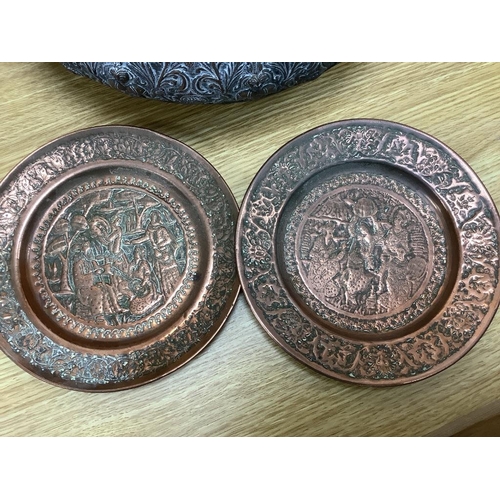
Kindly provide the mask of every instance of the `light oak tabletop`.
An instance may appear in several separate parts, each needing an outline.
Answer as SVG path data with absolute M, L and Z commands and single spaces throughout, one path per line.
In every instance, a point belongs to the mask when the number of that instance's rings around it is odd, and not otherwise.
M 185 366 L 161 380 L 130 390 L 106 394 L 82 393 L 54 387 L 29 375 L 0 352 L 0 436 L 413 436 L 454 434 L 471 424 L 500 412 L 500 320 L 497 316 L 477 345 L 455 365 L 428 379 L 405 386 L 390 388 L 362 387 L 330 379 L 298 363 L 275 344 L 253 317 L 242 293 L 232 314 L 213 342 Z M 219 105 L 181 105 L 135 98 L 73 74 L 57 63 L 1 63 L 0 68 L 0 179 L 33 150 L 60 136 L 85 127 L 115 124 L 145 127 L 175 138 L 197 150 L 220 172 L 240 203 L 255 173 L 278 148 L 302 132 L 325 123 L 350 118 L 377 118 L 403 123 L 435 136 L 464 158 L 482 180 L 496 204 L 500 204 L 500 64 L 413 64 L 343 63 L 333 67 L 316 80 L 254 102 Z

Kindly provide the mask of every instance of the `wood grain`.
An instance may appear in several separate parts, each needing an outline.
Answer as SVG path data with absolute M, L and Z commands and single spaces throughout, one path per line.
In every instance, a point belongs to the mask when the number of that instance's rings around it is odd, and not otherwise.
M 220 436 L 291 435 L 325 436 L 422 435 L 437 433 L 447 426 L 455 433 L 463 430 L 449 425 L 500 401 L 500 321 L 497 317 L 475 348 L 454 366 L 427 380 L 407 386 L 392 388 L 365 388 L 338 382 L 313 372 L 292 359 L 272 341 L 254 319 L 242 295 L 230 319 L 212 344 L 185 367 L 161 380 L 140 388 L 112 394 L 85 394 L 57 388 L 33 378 L 0 353 L 0 435 L 55 436 Z M 59 136 L 81 128 L 110 124 L 144 126 L 183 141 L 207 158 L 225 178 L 239 203 L 255 173 L 271 154 L 296 135 L 324 123 L 346 118 L 377 118 L 401 122 L 434 135 L 462 156 L 481 177 L 498 206 L 500 197 L 500 64 L 341 64 L 328 71 L 317 80 L 255 102 L 224 105 L 179 105 L 133 98 L 89 80 L 71 74 L 59 64 L 0 63 L 0 178 L 33 150 Z

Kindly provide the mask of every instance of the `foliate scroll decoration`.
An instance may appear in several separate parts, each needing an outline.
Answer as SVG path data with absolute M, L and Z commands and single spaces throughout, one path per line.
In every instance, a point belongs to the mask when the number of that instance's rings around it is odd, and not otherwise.
M 50 148 L 8 181 L 0 208 L 0 322 L 0 333 L 14 352 L 22 356 L 26 362 L 59 378 L 93 386 L 113 384 L 148 376 L 175 362 L 204 339 L 218 321 L 232 292 L 235 276 L 234 225 L 230 203 L 212 175 L 200 161 L 175 145 L 137 133 L 110 132 L 91 135 L 83 139 L 72 139 Z M 208 283 L 197 305 L 175 332 L 141 349 L 115 355 L 78 352 L 57 343 L 40 333 L 30 321 L 15 298 L 10 273 L 1 271 L 9 269 L 12 247 L 12 238 L 23 212 L 37 193 L 54 179 L 67 171 L 94 162 L 105 160 L 137 160 L 137 158 L 179 179 L 198 199 L 208 218 L 214 222 L 211 236 L 212 250 L 215 263 Z M 178 232 L 178 248 L 182 247 L 184 240 L 189 247 L 190 224 L 183 219 L 182 211 L 173 216 L 176 211 L 173 199 L 168 207 L 144 217 L 143 233 L 147 233 L 147 224 L 166 225 L 170 213 L 172 225 L 176 216 L 180 221 L 177 230 L 186 232 L 184 237 Z M 185 272 L 186 261 L 181 248 L 176 257 L 176 277 Z M 166 317 L 167 311 L 158 310 L 151 317 L 159 323 Z M 49 246 L 58 238 L 63 239 L 58 228 L 49 234 Z M 155 282 L 157 293 L 167 295 L 166 283 Z M 84 249 L 85 239 L 81 240 L 80 256 L 93 253 L 91 248 Z M 51 272 L 62 274 L 62 259 Z M 73 223 L 84 226 L 93 222 L 83 218 Z M 185 275 L 188 282 L 200 278 L 189 273 Z M 55 266 L 48 257 L 46 272 L 50 273 L 50 265 Z M 88 186 L 90 191 L 97 189 L 98 185 Z M 153 192 L 150 201 L 156 199 Z M 122 185 L 128 181 L 121 178 Z M 57 249 L 54 243 L 54 257 Z M 63 285 L 59 282 L 57 291 Z M 137 240 L 136 246 L 143 243 Z
M 498 284 L 499 244 L 493 215 L 475 182 L 453 157 L 437 144 L 416 134 L 392 127 L 368 125 L 338 126 L 304 135 L 302 141 L 285 147 L 266 173 L 254 187 L 242 209 L 247 213 L 242 222 L 241 253 L 247 285 L 257 311 L 277 336 L 281 337 L 291 350 L 326 371 L 335 373 L 346 379 L 383 380 L 414 377 L 442 363 L 466 346 L 489 311 Z M 334 334 L 305 317 L 289 298 L 280 279 L 274 252 L 278 215 L 285 205 L 289 196 L 303 180 L 332 165 L 361 160 L 383 161 L 419 175 L 439 196 L 442 203 L 456 218 L 463 252 L 463 264 L 448 307 L 440 319 L 413 334 L 379 342 L 349 339 Z
M 306 62 L 127 62 L 117 62 L 87 63 L 70 62 L 62 64 L 68 69 L 77 74 L 88 77 L 128 94 L 135 96 L 187 104 L 194 103 L 214 103 L 246 101 L 270 95 L 295 85 L 317 78 L 336 63 Z

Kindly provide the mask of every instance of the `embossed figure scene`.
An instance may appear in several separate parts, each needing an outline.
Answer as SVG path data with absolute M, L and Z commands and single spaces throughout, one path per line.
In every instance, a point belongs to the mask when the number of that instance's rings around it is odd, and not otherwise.
M 429 249 L 427 237 L 422 224 L 411 208 L 384 190 L 356 187 L 328 195 L 320 199 L 310 210 L 298 235 L 298 239 L 301 273 L 307 286 L 323 303 L 340 311 L 358 316 L 394 313 L 416 297 L 428 275 Z
M 178 284 L 186 267 L 186 244 L 183 229 L 169 208 L 150 195 L 131 188 L 107 188 L 90 192 L 75 201 L 58 216 L 48 233 L 45 242 L 44 275 L 49 289 L 61 305 L 84 323 L 105 326 L 116 326 L 137 321 L 153 313 L 166 303 Z

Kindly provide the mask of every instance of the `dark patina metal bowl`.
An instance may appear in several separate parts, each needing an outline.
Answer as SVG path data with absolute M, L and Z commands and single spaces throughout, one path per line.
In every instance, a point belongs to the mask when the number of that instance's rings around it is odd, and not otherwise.
M 263 97 L 316 78 L 336 63 L 328 62 L 90 62 L 86 63 L 76 62 L 65 62 L 64 66 L 76 74 L 88 77 L 130 95 L 179 103 L 226 103 L 252 100 Z

